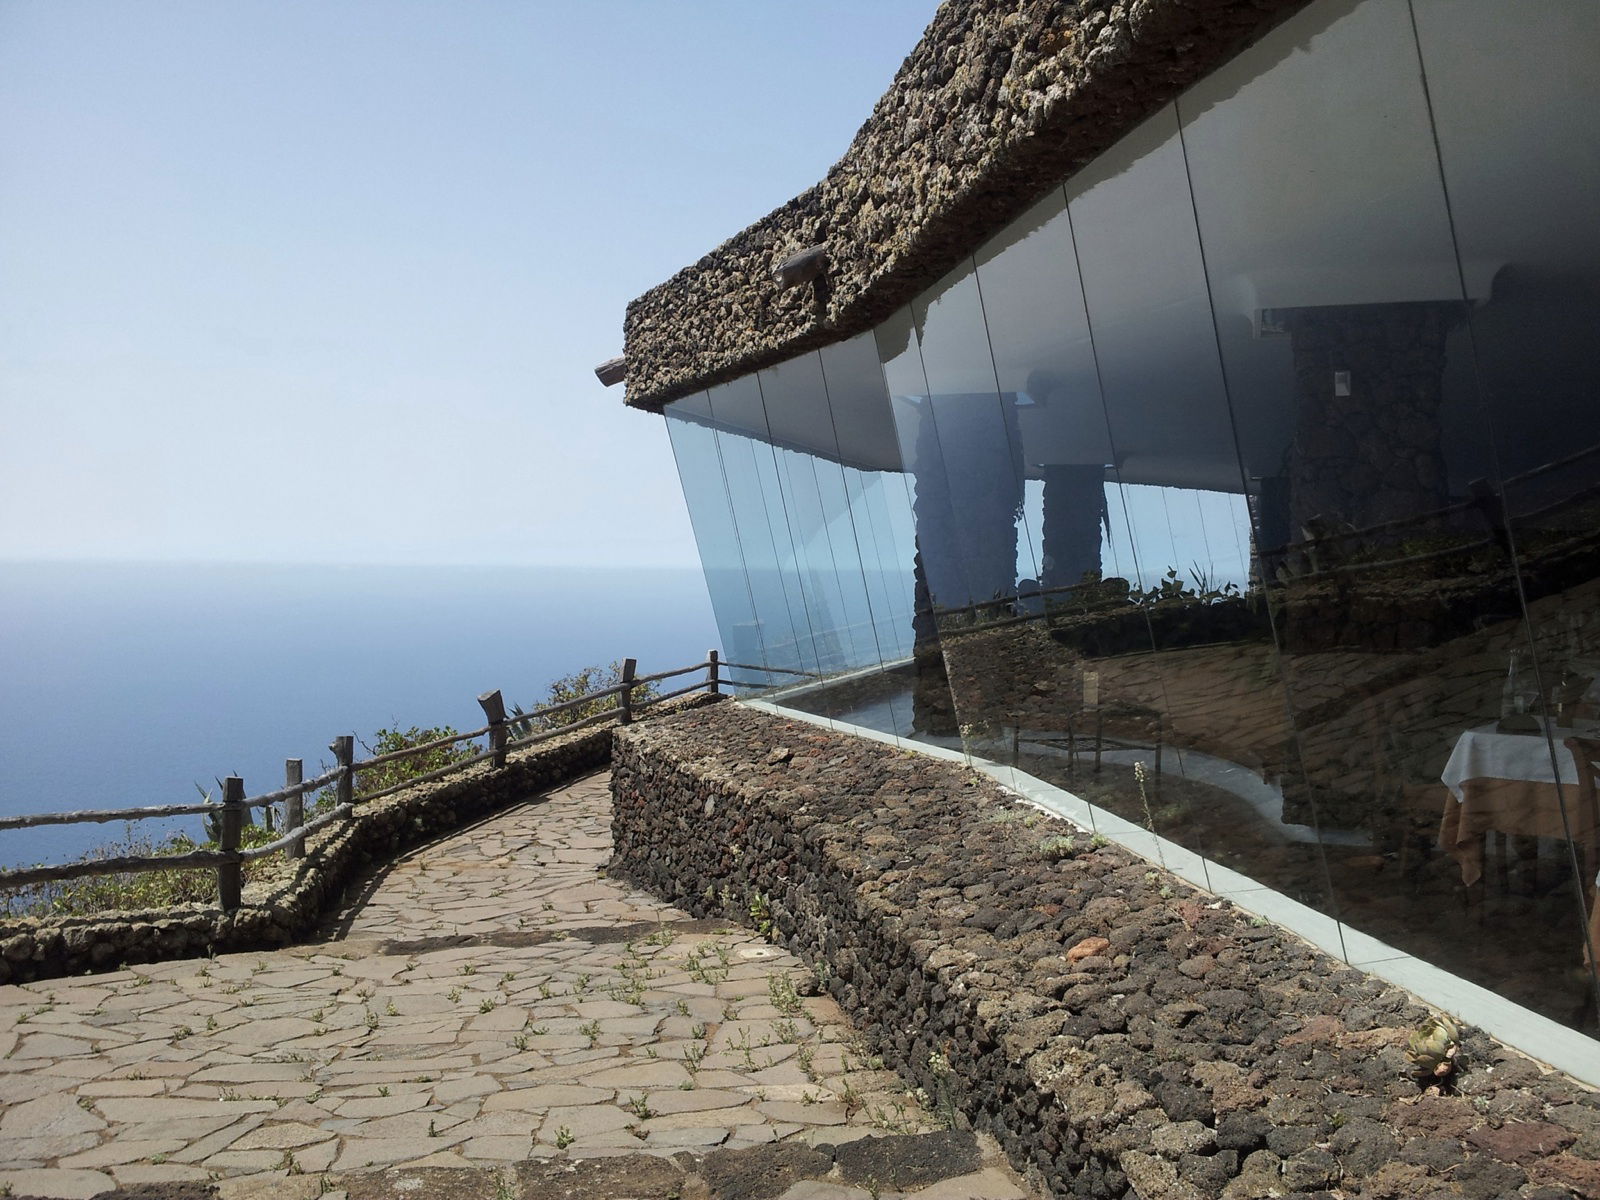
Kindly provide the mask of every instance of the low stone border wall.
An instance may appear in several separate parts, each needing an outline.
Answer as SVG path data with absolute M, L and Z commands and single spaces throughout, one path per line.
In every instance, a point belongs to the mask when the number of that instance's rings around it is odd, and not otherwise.
M 1061 1195 L 1152 1200 L 1287 1197 L 1519 1197 L 1528 1200 L 1600 1195 L 1600 1097 L 1473 1030 L 1464 1035 L 1460 1070 L 1442 1089 L 1422 1086 L 1403 1054 L 1408 1033 L 1429 1015 L 1408 993 L 1339 963 L 1291 935 L 1013 800 L 992 782 L 958 766 L 730 704 L 619 732 L 613 760 L 615 871 L 694 913 L 752 921 L 807 960 L 881 1053 L 954 1120 L 994 1134 L 1013 1161 Z
M 609 760 L 615 726 L 603 723 L 510 754 L 506 766 L 496 771 L 486 763 L 467 768 L 458 776 L 404 790 L 357 809 L 354 818 L 310 836 L 307 856 L 299 861 L 276 856 L 261 861 L 244 893 L 242 907 L 230 915 L 213 905 L 191 904 L 151 910 L 55 918 L 15 918 L 0 920 L 0 985 L 117 968 L 126 964 L 281 946 L 308 936 L 362 875 L 413 847 L 606 765 Z M 652 718 L 707 703 L 712 698 L 699 693 L 664 703 L 659 713 L 640 714 Z

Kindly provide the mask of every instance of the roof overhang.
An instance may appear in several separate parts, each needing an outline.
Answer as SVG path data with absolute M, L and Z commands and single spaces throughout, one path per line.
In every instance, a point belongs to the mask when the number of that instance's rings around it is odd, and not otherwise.
M 1156 110 L 1308 2 L 1304 0 L 1153 0 L 1107 5 L 1099 0 L 946 0 L 845 154 L 822 181 L 629 304 L 624 322 L 627 404 L 658 412 L 667 402 L 869 330 L 972 252 L 983 240 L 1096 157 Z

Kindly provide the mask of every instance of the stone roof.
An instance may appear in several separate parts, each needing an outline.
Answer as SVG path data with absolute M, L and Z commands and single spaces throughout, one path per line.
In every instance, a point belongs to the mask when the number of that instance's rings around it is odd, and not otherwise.
M 654 411 L 675 398 L 868 330 L 937 279 L 996 230 L 1099 154 L 1148 115 L 1304 4 L 1304 0 L 946 0 L 843 156 L 823 180 L 628 305 L 625 323 L 627 404 Z M 783 289 L 772 273 L 782 260 L 819 243 L 827 247 L 827 270 L 815 281 Z

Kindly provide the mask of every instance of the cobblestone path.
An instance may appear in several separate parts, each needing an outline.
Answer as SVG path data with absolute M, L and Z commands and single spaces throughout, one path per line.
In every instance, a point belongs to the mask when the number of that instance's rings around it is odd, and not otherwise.
M 114 973 L 0 988 L 0 1193 L 84 1198 L 121 1185 L 216 1181 L 223 1196 L 316 1196 L 376 1167 L 496 1167 L 522 1162 L 755 1147 L 765 1143 L 839 1144 L 872 1132 L 910 1133 L 934 1127 L 892 1074 L 865 1059 L 833 1001 L 808 995 L 802 964 L 748 931 L 699 920 L 602 876 L 610 846 L 608 776 L 595 775 L 415 852 L 382 873 L 330 923 L 327 941 L 280 951 L 131 967 Z M 983 1194 L 1019 1195 L 990 1168 Z

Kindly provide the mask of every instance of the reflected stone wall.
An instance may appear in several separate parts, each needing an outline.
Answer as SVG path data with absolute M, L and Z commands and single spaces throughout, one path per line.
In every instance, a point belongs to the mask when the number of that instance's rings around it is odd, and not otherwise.
M 1299 309 L 1286 315 L 1298 388 L 1297 430 L 1288 457 L 1292 528 L 1297 532 L 1314 516 L 1361 527 L 1442 506 L 1447 498 L 1441 420 L 1446 336 L 1465 315 L 1460 302 L 1345 306 Z

